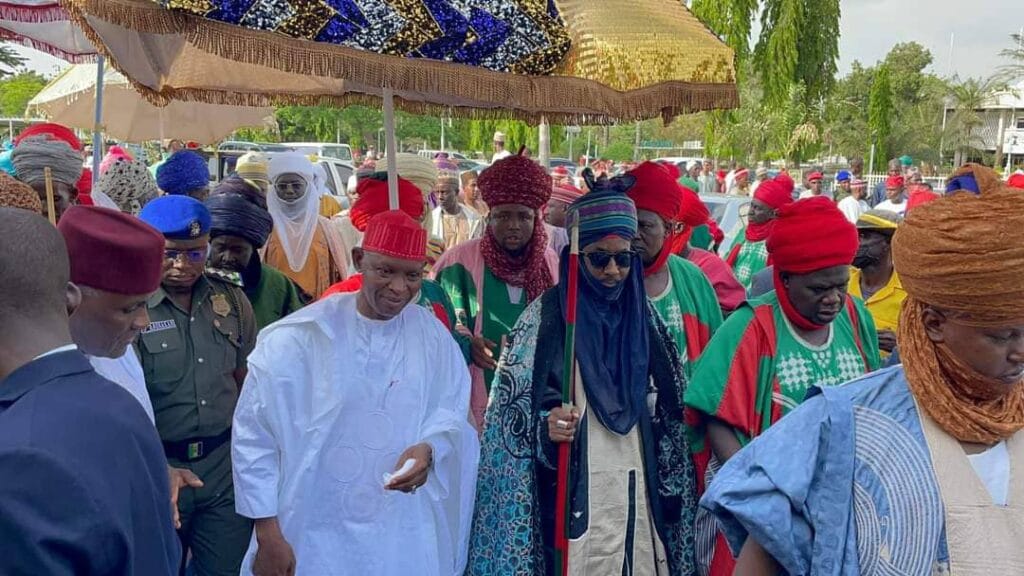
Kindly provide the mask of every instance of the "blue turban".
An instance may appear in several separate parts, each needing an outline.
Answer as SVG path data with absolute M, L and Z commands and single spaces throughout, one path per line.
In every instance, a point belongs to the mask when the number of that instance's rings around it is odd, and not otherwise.
M 203 203 L 189 196 L 175 195 L 156 198 L 145 205 L 140 213 L 139 218 L 152 226 L 162 233 L 167 240 L 191 240 L 199 238 L 209 233 L 211 225 L 211 218 L 210 213 Z
M 227 235 L 243 238 L 252 244 L 257 249 L 263 247 L 271 232 L 274 223 L 269 213 L 265 208 L 261 208 L 245 196 L 231 193 L 221 193 L 210 197 L 204 202 L 211 216 L 211 238 Z
M 181 150 L 170 156 L 157 170 L 156 177 L 159 188 L 169 195 L 186 195 L 196 190 L 203 189 L 209 186 L 210 175 L 207 162 L 201 155 L 189 150 Z

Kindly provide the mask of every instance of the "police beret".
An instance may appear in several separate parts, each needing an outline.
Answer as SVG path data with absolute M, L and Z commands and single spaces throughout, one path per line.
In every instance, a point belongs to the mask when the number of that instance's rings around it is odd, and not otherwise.
M 175 240 L 185 240 L 196 239 L 209 233 L 211 225 L 211 215 L 203 203 L 189 196 L 170 195 L 157 198 L 147 203 L 140 213 L 140 219 L 149 224 L 163 234 L 166 239 Z

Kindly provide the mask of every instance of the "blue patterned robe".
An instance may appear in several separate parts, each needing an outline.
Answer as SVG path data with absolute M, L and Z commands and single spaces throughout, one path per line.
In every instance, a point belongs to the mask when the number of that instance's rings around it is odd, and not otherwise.
M 919 415 L 900 365 L 865 376 L 845 385 L 820 391 L 730 459 L 716 477 L 699 504 L 715 514 L 735 554 L 739 551 L 749 535 L 762 545 L 790 575 L 927 576 L 950 573 L 945 531 L 944 510 Z
M 557 289 L 551 289 L 527 308 L 508 337 L 508 344 L 501 359 L 486 413 L 467 575 L 483 576 L 504 575 L 538 576 L 551 575 L 557 448 L 547 436 L 547 422 L 539 413 L 561 404 L 560 395 L 550 385 L 549 374 L 562 372 L 564 324 L 558 313 Z M 685 381 L 673 340 L 652 308 L 650 312 L 651 375 L 658 390 L 655 414 L 642 417 L 640 423 L 646 461 L 658 463 L 644 471 L 652 495 L 650 507 L 669 556 L 670 573 L 674 576 L 688 576 L 695 573 L 693 527 L 696 504 L 695 476 L 682 420 L 682 403 Z M 571 473 L 573 509 L 586 509 L 586 475 L 578 472 L 587 441 L 581 433 L 573 444 Z M 585 518 L 571 520 L 569 530 L 574 535 L 586 529 Z M 577 430 L 586 430 L 584 421 Z

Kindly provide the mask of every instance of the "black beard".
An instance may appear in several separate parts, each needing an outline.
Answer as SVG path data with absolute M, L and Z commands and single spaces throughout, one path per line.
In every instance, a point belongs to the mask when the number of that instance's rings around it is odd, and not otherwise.
M 852 264 L 855 268 L 862 269 L 878 263 L 880 259 L 869 253 L 858 253 L 853 260 Z

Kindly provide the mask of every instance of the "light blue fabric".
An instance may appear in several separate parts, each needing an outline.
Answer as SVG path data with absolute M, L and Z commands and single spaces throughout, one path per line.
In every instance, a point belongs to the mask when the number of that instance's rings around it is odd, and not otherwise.
M 901 365 L 874 373 L 840 387 L 812 391 L 813 396 L 737 454 L 719 472 L 700 504 L 716 516 L 734 552 L 738 552 L 749 534 L 765 548 L 791 576 L 861 575 L 928 576 L 949 571 L 942 503 L 917 410 Z

